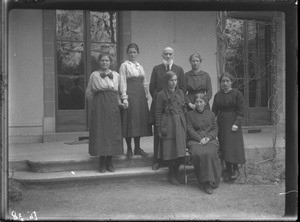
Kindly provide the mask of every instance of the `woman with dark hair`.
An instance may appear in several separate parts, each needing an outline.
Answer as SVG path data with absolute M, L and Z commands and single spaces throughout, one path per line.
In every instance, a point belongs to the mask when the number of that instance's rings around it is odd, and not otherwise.
M 234 78 L 230 73 L 225 73 L 220 76 L 220 82 L 221 90 L 215 94 L 213 103 L 212 110 L 215 114 L 217 118 L 217 122 L 219 131 L 218 135 L 218 139 L 220 143 L 221 157 L 225 161 L 226 169 L 224 177 L 225 181 L 231 180 L 231 181 L 235 180 L 238 176 L 238 164 L 243 164 L 246 162 L 242 130 L 242 121 L 244 117 L 244 99 L 242 94 L 239 90 L 231 88 L 234 82 Z
M 186 113 L 187 122 L 187 126 L 188 142 L 187 146 L 192 157 L 194 168 L 195 174 L 199 183 L 201 189 L 204 188 L 205 193 L 212 194 L 213 191 L 212 188 L 217 188 L 219 184 L 222 169 L 218 153 L 218 143 L 216 139 L 218 131 L 217 123 L 216 122 L 214 113 L 210 111 L 205 109 L 206 102 L 204 94 L 197 94 L 195 100 L 196 109 Z
M 160 142 L 158 150 L 158 157 L 163 160 L 168 161 L 169 173 L 168 178 L 170 183 L 176 185 L 181 185 L 178 181 L 178 173 L 181 162 L 186 152 L 186 121 L 184 112 L 185 108 L 184 94 L 182 90 L 176 87 L 177 83 L 177 75 L 172 71 L 168 71 L 165 75 L 165 81 L 166 85 L 165 88 L 158 93 L 157 97 L 155 113 L 155 125 L 157 128 L 158 135 L 160 138 Z
M 152 126 L 148 123 L 149 113 L 149 109 L 147 101 L 149 97 L 149 94 L 147 86 L 147 82 L 145 76 L 145 72 L 143 68 L 136 60 L 139 53 L 139 49 L 138 44 L 132 43 L 128 45 L 127 50 L 128 60 L 121 64 L 119 71 L 120 77 L 121 78 L 120 87 L 122 98 L 128 98 L 128 100 L 125 100 L 124 107 L 121 111 L 122 121 L 122 127 L 123 137 L 125 138 L 127 146 L 127 157 L 132 159 L 133 151 L 132 153 L 131 139 L 134 138 L 134 145 L 135 143 L 134 154 L 139 155 L 146 157 L 148 155 L 140 148 L 140 137 L 152 135 Z
M 112 155 L 119 155 L 123 154 L 123 144 L 119 106 L 121 103 L 119 96 L 119 86 L 120 78 L 117 72 L 110 70 L 110 66 L 112 59 L 110 55 L 102 52 L 98 57 L 100 69 L 92 73 L 86 90 L 86 96 L 91 104 L 91 115 L 89 131 L 89 154 L 92 156 L 100 156 L 100 167 L 99 171 L 102 173 L 106 171 L 114 172 L 114 168 L 112 162 Z
M 189 58 L 190 63 L 192 69 L 188 72 L 185 74 L 186 78 L 186 86 L 187 92 L 186 103 L 189 110 L 191 110 L 195 109 L 196 105 L 194 103 L 196 94 L 200 93 L 204 94 L 204 98 L 206 102 L 206 104 L 205 109 L 210 110 L 209 100 L 211 99 L 212 95 L 212 85 L 210 75 L 206 72 L 202 70 L 201 69 L 202 58 L 200 54 L 198 53 L 193 53 Z

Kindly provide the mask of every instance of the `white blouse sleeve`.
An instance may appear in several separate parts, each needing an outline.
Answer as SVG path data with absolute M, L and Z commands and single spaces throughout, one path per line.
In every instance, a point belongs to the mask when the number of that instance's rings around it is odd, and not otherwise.
M 127 93 L 127 67 L 125 63 L 126 62 L 122 63 L 119 70 L 120 80 L 120 85 L 119 90 L 120 88 L 121 97 L 122 99 L 126 99 L 128 98 Z
M 92 100 L 94 95 L 93 94 L 93 93 L 91 85 L 92 84 L 91 81 L 92 83 L 92 78 L 93 74 L 91 74 L 88 84 L 88 85 L 85 92 L 86 98 L 89 100 L 87 101 L 91 101 Z

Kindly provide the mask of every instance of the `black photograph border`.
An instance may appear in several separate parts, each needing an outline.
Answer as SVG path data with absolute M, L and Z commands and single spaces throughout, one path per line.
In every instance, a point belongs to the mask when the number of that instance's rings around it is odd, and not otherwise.
M 7 89 L 7 46 L 8 14 L 11 9 L 77 9 L 79 8 L 85 10 L 99 8 L 107 10 L 141 10 L 190 11 L 279 11 L 285 13 L 286 35 L 286 43 L 285 41 L 286 52 L 286 128 L 285 132 L 286 136 L 286 170 L 285 217 L 293 217 L 297 216 L 298 184 L 298 74 L 298 25 L 297 21 L 298 13 L 297 14 L 298 1 L 283 1 L 241 0 L 239 1 L 205 0 L 143 0 L 44 0 L 2 0 L 1 5 L 1 49 L 1 98 L 1 157 L 1 218 L 4 219 L 6 214 L 7 198 L 8 146 L 8 115 L 7 106 L 8 102 Z

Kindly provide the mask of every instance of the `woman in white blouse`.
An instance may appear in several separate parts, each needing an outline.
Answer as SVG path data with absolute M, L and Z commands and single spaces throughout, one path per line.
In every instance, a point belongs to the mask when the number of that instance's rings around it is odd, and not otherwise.
M 143 68 L 136 60 L 139 53 L 139 48 L 137 44 L 133 43 L 128 45 L 127 50 L 128 60 L 121 64 L 119 71 L 121 79 L 120 85 L 120 89 L 122 97 L 128 96 L 128 103 L 124 102 L 124 108 L 121 112 L 122 122 L 122 132 L 127 144 L 127 157 L 132 159 L 133 151 L 132 153 L 131 139 L 134 138 L 134 143 L 135 147 L 134 152 L 135 155 L 140 155 L 145 157 L 148 155 L 140 148 L 140 137 L 152 135 L 152 129 L 148 122 L 149 109 L 147 101 L 149 97 L 146 78 L 145 77 L 145 72 Z
M 86 90 L 86 96 L 91 104 L 91 115 L 89 131 L 89 154 L 92 156 L 100 156 L 100 167 L 99 171 L 103 173 L 107 170 L 114 173 L 114 168 L 112 162 L 112 155 L 123 155 L 123 142 L 121 126 L 121 121 L 119 105 L 121 104 L 119 93 L 120 76 L 117 72 L 110 70 L 110 66 L 112 59 L 110 55 L 102 53 L 98 57 L 100 69 L 92 73 Z M 124 103 L 128 104 L 126 94 L 122 98 Z

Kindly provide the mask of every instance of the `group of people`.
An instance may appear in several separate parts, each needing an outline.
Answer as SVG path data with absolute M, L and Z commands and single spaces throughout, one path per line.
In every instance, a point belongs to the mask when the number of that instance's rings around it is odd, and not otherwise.
M 109 54 L 101 53 L 98 58 L 100 68 L 91 74 L 86 91 L 86 97 L 91 103 L 91 115 L 89 131 L 89 154 L 93 156 L 100 156 L 100 166 L 99 171 L 103 173 L 107 170 L 113 172 L 112 156 L 124 154 L 123 147 L 123 138 L 125 138 L 127 149 L 126 157 L 131 159 L 133 155 L 140 155 L 145 157 L 149 155 L 140 147 L 140 137 L 153 136 L 153 170 L 159 169 L 164 161 L 169 166 L 168 179 L 171 184 L 180 185 L 178 178 L 179 167 L 185 159 L 187 149 L 192 157 L 192 163 L 194 167 L 194 171 L 200 186 L 207 194 L 212 194 L 214 188 L 218 187 L 222 171 L 221 161 L 224 161 L 225 169 L 223 175 L 225 181 L 234 180 L 238 177 L 238 166 L 245 163 L 245 157 L 241 121 L 243 119 L 244 107 L 243 95 L 237 90 L 233 89 L 234 77 L 228 73 L 222 74 L 220 78 L 220 90 L 214 97 L 212 108 L 210 108 L 209 102 L 212 97 L 212 88 L 211 79 L 208 73 L 201 70 L 202 59 L 199 53 L 192 54 L 189 58 L 191 69 L 187 74 L 180 66 L 174 64 L 174 50 L 169 47 L 165 48 L 162 54 L 163 62 L 153 68 L 148 91 L 148 85 L 143 67 L 137 61 L 139 50 L 138 44 L 132 43 L 127 46 L 128 59 L 121 65 L 118 73 L 109 69 L 112 59 Z M 151 94 L 152 100 L 150 111 L 147 102 Z M 131 143 L 134 138 L 134 152 Z

